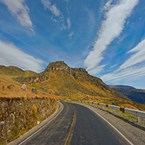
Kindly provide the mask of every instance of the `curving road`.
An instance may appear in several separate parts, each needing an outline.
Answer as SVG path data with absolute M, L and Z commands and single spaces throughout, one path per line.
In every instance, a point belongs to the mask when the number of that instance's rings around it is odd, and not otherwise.
M 30 138 L 26 140 L 19 144 L 28 145 L 127 145 L 128 143 L 110 126 L 103 120 L 93 112 L 87 108 L 77 104 L 65 103 L 63 101 L 64 108 L 62 112 L 57 116 L 57 118 L 47 125 L 36 134 Z

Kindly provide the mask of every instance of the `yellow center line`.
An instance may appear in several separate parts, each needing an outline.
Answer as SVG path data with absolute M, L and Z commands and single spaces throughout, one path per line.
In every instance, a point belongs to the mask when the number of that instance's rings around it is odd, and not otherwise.
M 64 145 L 70 145 L 70 144 L 73 134 L 76 122 L 76 112 L 74 112 L 72 120 L 71 126 L 69 130 L 69 132 L 66 138 Z

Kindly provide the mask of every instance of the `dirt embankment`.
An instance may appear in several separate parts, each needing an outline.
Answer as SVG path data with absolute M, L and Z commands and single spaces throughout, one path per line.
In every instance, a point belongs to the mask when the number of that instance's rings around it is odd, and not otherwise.
M 21 135 L 23 134 L 33 127 L 38 124 L 49 116 L 55 111 L 57 107 L 57 103 L 54 99 L 46 98 L 33 98 L 29 99 L 21 98 L 0 98 L 0 144 L 6 144 L 11 141 L 17 138 Z

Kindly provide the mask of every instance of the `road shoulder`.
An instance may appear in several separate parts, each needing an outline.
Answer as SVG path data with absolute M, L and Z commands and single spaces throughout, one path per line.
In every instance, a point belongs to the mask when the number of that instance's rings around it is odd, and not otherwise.
M 89 105 L 78 103 L 77 104 L 84 106 L 88 108 L 94 112 L 99 116 L 102 118 L 103 118 L 109 122 L 108 125 L 109 123 L 113 126 L 111 127 L 114 127 L 131 143 L 129 144 L 133 143 L 131 144 L 137 144 L 141 145 L 145 144 L 145 131 L 138 128 L 116 117 L 105 111 L 98 109 L 100 108 L 93 107 Z

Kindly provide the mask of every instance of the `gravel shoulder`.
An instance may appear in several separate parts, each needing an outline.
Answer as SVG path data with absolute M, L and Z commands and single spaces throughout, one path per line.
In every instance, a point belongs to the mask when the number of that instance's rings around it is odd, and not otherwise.
M 82 105 L 86 107 L 99 114 L 108 121 L 116 128 L 130 141 L 135 145 L 145 145 L 145 128 L 139 128 L 133 125 L 132 124 L 125 121 L 121 119 L 116 117 L 108 112 L 107 112 L 95 107 L 93 107 L 89 105 L 78 103 L 76 103 Z

